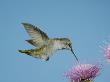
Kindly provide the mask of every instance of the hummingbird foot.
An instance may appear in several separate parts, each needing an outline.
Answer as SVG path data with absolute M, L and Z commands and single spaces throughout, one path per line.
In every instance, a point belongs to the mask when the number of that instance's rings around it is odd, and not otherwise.
M 47 57 L 46 61 L 49 61 L 49 57 Z
M 28 55 L 32 54 L 31 53 L 30 50 L 18 50 L 19 52 L 24 53 Z
M 45 55 L 42 55 L 41 58 L 42 59 L 46 61 L 49 61 L 49 56 Z

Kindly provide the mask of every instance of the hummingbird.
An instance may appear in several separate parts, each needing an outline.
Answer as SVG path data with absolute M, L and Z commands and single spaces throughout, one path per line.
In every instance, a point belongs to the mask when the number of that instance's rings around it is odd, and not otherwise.
M 27 23 L 22 23 L 22 24 L 27 32 L 31 38 L 31 39 L 26 40 L 27 42 L 35 47 L 34 49 L 24 50 L 18 50 L 19 52 L 24 53 L 30 56 L 40 59 L 47 61 L 49 60 L 49 59 L 56 51 L 61 50 L 70 50 L 74 55 L 76 60 L 78 61 L 78 59 L 73 51 L 72 46 L 72 41 L 71 43 L 70 39 L 66 38 L 49 38 L 48 35 L 41 30 L 37 27 L 31 24 Z

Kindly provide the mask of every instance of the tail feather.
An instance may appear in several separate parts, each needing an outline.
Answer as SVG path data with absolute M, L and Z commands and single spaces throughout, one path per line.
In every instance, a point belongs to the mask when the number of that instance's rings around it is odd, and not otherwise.
M 31 53 L 31 50 L 17 50 L 21 53 L 24 53 L 28 55 L 32 54 Z
M 49 60 L 49 56 L 47 55 L 42 55 L 38 53 L 37 55 L 37 51 L 35 55 L 34 51 L 36 50 L 32 49 L 30 50 L 18 50 L 20 53 L 24 53 L 30 56 L 41 59 L 47 61 Z

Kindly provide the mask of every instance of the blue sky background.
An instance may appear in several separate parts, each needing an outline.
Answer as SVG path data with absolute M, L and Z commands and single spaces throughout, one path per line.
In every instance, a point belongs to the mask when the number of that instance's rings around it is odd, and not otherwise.
M 75 61 L 74 56 L 68 51 L 60 51 L 58 52 L 47 62 L 42 61 L 20 53 L 16 50 L 21 49 L 30 49 L 34 47 L 25 42 L 26 39 L 30 39 L 28 35 L 21 24 L 22 22 L 26 22 L 31 23 L 37 26 L 38 26 L 51 37 L 68 37 L 72 40 L 73 44 L 73 47 L 77 55 L 82 63 L 93 63 L 102 62 L 104 65 L 100 76 L 95 79 L 95 82 L 110 82 L 109 73 L 110 75 L 110 65 L 105 62 L 103 51 L 99 46 L 104 44 L 102 42 L 107 40 L 109 35 L 110 35 L 110 0 L 0 0 L 0 82 L 70 82 L 63 75 L 63 73 L 69 69 L 74 65 Z

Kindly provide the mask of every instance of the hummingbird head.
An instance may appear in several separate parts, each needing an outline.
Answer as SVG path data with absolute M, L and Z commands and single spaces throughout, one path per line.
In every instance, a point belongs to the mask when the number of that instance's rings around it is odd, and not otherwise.
M 66 49 L 71 51 L 75 57 L 78 62 L 78 59 L 73 50 L 72 45 L 72 41 L 71 43 L 70 39 L 66 38 L 62 38 L 61 40 L 63 44 L 63 45 L 62 49 Z
M 63 49 L 71 50 L 72 48 L 72 44 L 70 40 L 71 39 L 65 38 L 61 38 L 62 48 Z

